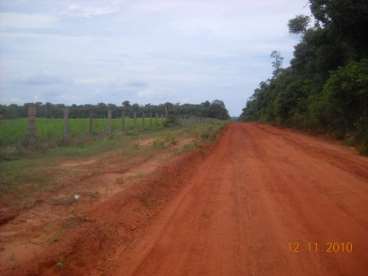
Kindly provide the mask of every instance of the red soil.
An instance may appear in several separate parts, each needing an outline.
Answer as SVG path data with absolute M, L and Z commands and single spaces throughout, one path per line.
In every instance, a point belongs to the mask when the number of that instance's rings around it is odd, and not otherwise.
M 180 158 L 139 185 L 134 185 L 102 203 L 86 215 L 84 223 L 78 228 L 66 232 L 63 240 L 52 245 L 33 260 L 9 271 L 0 271 L 6 275 L 212 275 L 278 275 L 282 276 L 289 275 L 346 275 L 363 276 L 368 275 L 368 159 L 360 156 L 345 147 L 287 130 L 255 124 L 231 124 L 207 155 L 193 153 Z M 329 242 L 352 243 L 352 252 L 346 252 L 346 248 L 329 252 Z M 288 243 L 297 241 L 301 247 L 292 246 L 291 251 Z M 314 245 L 315 241 L 318 245 L 318 251 Z

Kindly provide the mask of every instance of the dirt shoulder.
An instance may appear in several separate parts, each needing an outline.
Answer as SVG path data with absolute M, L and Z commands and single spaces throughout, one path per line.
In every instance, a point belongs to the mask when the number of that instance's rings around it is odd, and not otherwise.
M 190 152 L 200 150 L 206 141 L 199 141 L 193 132 L 183 133 L 182 129 L 155 134 L 143 136 L 133 139 L 129 147 L 121 149 L 117 148 L 113 151 L 107 151 L 87 158 L 61 158 L 47 165 L 52 173 L 48 174 L 48 188 L 37 193 L 33 193 L 23 200 L 22 208 L 13 214 L 11 208 L 1 208 L 5 214 L 13 216 L 0 225 L 0 263 L 5 264 L 0 266 L 0 274 L 9 273 L 24 273 L 16 269 L 42 255 L 48 255 L 49 249 L 53 252 L 53 266 L 59 267 L 64 261 L 65 251 L 60 244 L 67 240 L 71 243 L 76 232 L 85 227 L 96 229 L 96 225 L 92 226 L 91 223 L 101 219 L 91 219 L 89 214 L 95 210 L 99 210 L 108 202 L 113 202 L 115 198 L 122 205 L 127 194 L 131 194 L 134 186 L 144 187 L 144 183 L 166 175 L 167 165 L 176 164 L 178 159 Z M 148 208 L 147 214 L 151 206 L 156 206 L 155 199 L 144 195 L 149 191 L 144 190 L 138 190 L 136 196 L 141 197 L 138 201 Z M 132 222 L 126 221 L 131 227 L 136 228 Z M 30 200 L 32 204 L 24 204 Z M 49 259 L 50 256 L 44 258 Z

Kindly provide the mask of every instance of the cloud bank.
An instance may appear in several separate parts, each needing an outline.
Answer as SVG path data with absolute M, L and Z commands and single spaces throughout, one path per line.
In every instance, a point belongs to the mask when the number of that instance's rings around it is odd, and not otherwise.
M 242 1 L 205 0 L 201 1 L 187 0 L 140 0 L 134 1 L 112 0 L 79 0 L 71 1 L 41 0 L 0 1 L 0 102 L 8 104 L 35 101 L 71 103 L 95 103 L 101 101 L 119 104 L 125 100 L 142 103 L 159 103 L 164 101 L 197 103 L 206 100 L 223 99 L 232 115 L 238 115 L 246 101 L 260 81 L 270 76 L 272 70 L 269 55 L 272 50 L 280 50 L 288 64 L 297 38 L 289 35 L 287 31 L 287 21 L 298 14 L 308 13 L 307 0 Z

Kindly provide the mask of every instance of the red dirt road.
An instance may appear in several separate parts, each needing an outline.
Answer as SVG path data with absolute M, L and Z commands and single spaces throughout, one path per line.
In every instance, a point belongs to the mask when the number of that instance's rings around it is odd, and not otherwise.
M 213 152 L 201 166 L 181 195 L 166 208 L 144 236 L 116 259 L 120 265 L 112 274 L 117 275 L 225 275 L 281 275 L 324 275 L 368 275 L 368 159 L 361 157 L 338 145 L 332 145 L 320 140 L 286 130 L 251 124 L 234 124 L 229 126 Z M 328 242 L 352 242 L 354 252 L 328 252 Z M 299 252 L 290 251 L 289 242 L 300 241 L 300 248 L 292 248 Z M 318 251 L 314 246 L 308 249 L 308 242 L 318 242 Z
M 35 261 L 42 263 L 33 275 L 85 275 L 164 276 L 198 275 L 223 276 L 284 276 L 288 275 L 329 276 L 368 276 L 368 158 L 357 155 L 351 149 L 292 131 L 262 125 L 236 123 L 228 126 L 217 143 L 204 159 L 189 159 L 186 174 L 176 172 L 166 179 L 167 184 L 157 181 L 149 194 L 144 187 L 144 205 L 134 191 L 125 196 L 129 201 L 124 202 L 120 195 L 96 209 L 90 216 L 94 224 L 85 228 L 68 254 L 71 265 L 58 270 L 52 262 L 47 263 L 40 258 Z M 121 228 L 128 223 L 135 223 L 140 230 L 129 226 L 131 235 Z M 172 195 L 165 200 L 160 199 L 168 188 Z M 147 206 L 156 206 L 160 202 L 157 212 L 147 211 Z M 146 201 L 153 194 L 157 201 Z M 340 243 L 340 248 L 332 246 L 334 242 Z M 97 235 L 97 230 L 107 234 Z M 141 215 L 137 220 L 135 213 Z

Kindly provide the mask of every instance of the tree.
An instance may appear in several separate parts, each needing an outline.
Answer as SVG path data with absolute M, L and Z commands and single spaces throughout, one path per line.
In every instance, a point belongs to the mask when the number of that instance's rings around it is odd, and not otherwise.
M 192 117 L 206 117 L 227 118 L 227 111 L 223 101 L 215 100 L 212 104 L 208 101 L 200 104 L 175 104 L 168 102 L 164 104 L 154 105 L 150 104 L 140 105 L 137 103 L 132 104 L 128 101 L 122 102 L 122 107 L 114 104 L 110 104 L 100 103 L 96 105 L 86 104 L 88 105 L 78 105 L 74 104 L 69 106 L 70 118 L 88 118 L 91 111 L 92 111 L 95 118 L 105 118 L 107 115 L 107 110 L 111 110 L 113 117 L 121 117 L 121 111 L 124 111 L 125 116 L 133 117 L 135 115 L 140 116 L 143 114 L 147 115 L 161 114 L 165 114 L 167 109 L 169 116 Z M 37 117 L 58 118 L 63 118 L 64 104 L 42 103 L 37 103 Z M 2 118 L 10 118 L 25 117 L 27 113 L 27 105 L 21 106 L 14 104 L 9 105 L 0 105 L 0 114 Z M 218 110 L 222 111 L 220 116 Z
M 289 29 L 289 32 L 295 34 L 305 33 L 307 31 L 311 18 L 308 16 L 303 15 L 299 15 L 294 18 L 290 20 L 289 21 L 288 25 Z
M 223 102 L 223 101 L 218 100 L 214 100 L 210 105 L 208 113 L 209 117 L 224 120 L 229 119 L 229 115 L 224 103 Z
M 368 60 L 366 59 L 360 62 L 353 62 L 333 72 L 327 81 L 322 92 L 322 99 L 324 104 L 323 115 L 327 117 L 328 127 L 337 132 L 343 136 L 347 133 L 354 131 L 358 122 L 363 118 L 368 118 Z
M 274 52 L 273 50 L 270 56 L 273 59 L 272 64 L 273 69 L 274 67 L 273 76 L 277 76 L 279 73 L 281 69 L 282 64 L 284 59 L 279 51 L 274 50 Z
M 361 146 L 362 152 L 368 152 L 368 46 L 366 32 L 366 27 L 368 23 L 368 0 L 310 0 L 310 7 L 316 23 L 313 27 L 309 26 L 310 18 L 302 15 L 289 21 L 289 32 L 302 35 L 301 40 L 295 47 L 294 56 L 291 61 L 291 66 L 281 70 L 282 60 L 280 53 L 275 51 L 271 54 L 274 71 L 272 79 L 261 83 L 247 103 L 240 118 L 246 120 L 256 120 L 276 123 L 288 126 L 311 129 L 330 133 L 342 138 L 347 136 L 352 137 Z
M 350 51 L 355 51 L 355 54 L 361 57 L 366 57 L 368 53 L 368 40 L 366 34 L 366 26 L 368 26 L 368 1 L 364 0 L 310 0 L 312 13 L 316 19 L 320 23 L 342 41 L 351 47 Z

